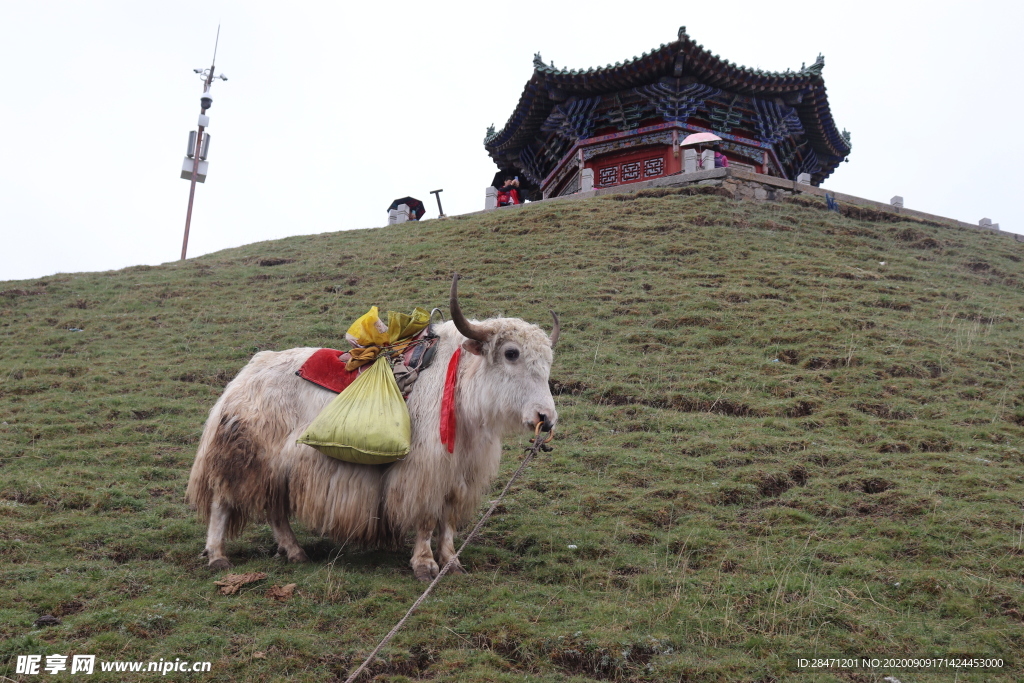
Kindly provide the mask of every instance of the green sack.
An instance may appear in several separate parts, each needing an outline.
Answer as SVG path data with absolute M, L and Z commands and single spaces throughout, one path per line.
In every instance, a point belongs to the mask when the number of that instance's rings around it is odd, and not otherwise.
M 311 446 L 328 456 L 348 462 L 360 464 L 386 464 L 405 457 L 411 449 L 411 425 L 409 413 L 388 362 L 384 359 L 378 359 L 325 407 L 297 442 Z

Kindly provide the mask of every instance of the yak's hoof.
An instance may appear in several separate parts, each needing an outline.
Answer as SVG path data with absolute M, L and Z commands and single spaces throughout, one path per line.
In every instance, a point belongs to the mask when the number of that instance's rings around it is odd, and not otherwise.
M 307 555 L 301 548 L 295 553 L 287 555 L 287 559 L 289 563 L 304 563 L 310 561 Z
M 450 574 L 467 574 L 469 573 L 461 564 L 457 559 L 452 564 L 447 573 Z M 438 559 L 438 565 L 443 568 L 449 560 L 447 559 L 444 560 Z
M 430 564 L 425 564 L 414 567 L 414 574 L 416 579 L 423 582 L 429 582 L 436 578 L 439 572 L 439 569 L 436 563 L 431 562 Z
M 211 561 L 207 567 L 212 571 L 221 571 L 229 569 L 233 566 L 227 558 L 221 558 Z

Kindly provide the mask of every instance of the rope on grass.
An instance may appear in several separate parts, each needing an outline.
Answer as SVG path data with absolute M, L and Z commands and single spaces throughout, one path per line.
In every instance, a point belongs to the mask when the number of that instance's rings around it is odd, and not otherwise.
M 346 679 L 345 683 L 354 683 L 378 653 L 398 632 L 457 560 L 461 553 L 473 539 L 506 495 L 511 485 L 522 472 L 535 455 L 542 450 L 547 451 L 552 449 L 545 445 L 552 440 L 553 434 L 546 439 L 540 438 L 540 431 L 542 424 L 538 423 L 533 441 L 533 445 L 527 449 L 526 455 L 519 467 L 509 479 L 498 498 L 493 501 L 490 507 L 477 523 L 458 550 L 448 561 L 418 599 L 413 604 L 402 618 L 367 657 L 361 665 Z

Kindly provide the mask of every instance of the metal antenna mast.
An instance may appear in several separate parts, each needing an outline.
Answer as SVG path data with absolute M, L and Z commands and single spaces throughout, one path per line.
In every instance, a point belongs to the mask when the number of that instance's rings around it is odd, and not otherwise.
M 191 183 L 181 256 L 181 261 L 186 258 L 187 249 L 192 212 L 196 186 L 196 182 L 205 182 L 207 167 L 206 159 L 208 152 L 210 135 L 206 134 L 204 140 L 204 132 L 209 123 L 209 117 L 205 114 L 212 105 L 212 98 L 210 91 L 214 78 L 218 78 L 224 81 L 228 80 L 226 76 L 221 74 L 215 76 L 215 63 L 217 48 L 219 44 L 219 36 L 220 26 L 218 26 L 213 57 L 210 69 L 192 69 L 202 78 L 204 83 L 203 94 L 200 101 L 201 105 L 201 110 L 198 122 L 198 132 L 191 132 L 187 155 L 183 164 L 181 178 L 190 179 Z

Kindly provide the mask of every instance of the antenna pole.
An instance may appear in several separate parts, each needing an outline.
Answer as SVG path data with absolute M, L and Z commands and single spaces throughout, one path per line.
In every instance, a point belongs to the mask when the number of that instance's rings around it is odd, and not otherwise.
M 211 64 L 211 74 L 213 70 L 213 65 L 215 61 L 217 49 L 219 42 L 219 32 L 221 27 L 219 24 L 218 27 L 215 42 L 215 47 Z
M 180 260 L 186 260 L 187 249 L 194 199 L 198 175 L 198 171 L 203 143 L 204 127 L 201 122 L 206 113 L 206 108 L 201 106 L 200 123 L 193 153 L 193 166 L 191 178 L 189 198 Z M 204 80 L 204 94 L 209 92 L 215 72 L 215 61 L 219 38 L 220 25 L 218 25 L 214 51 L 210 69 Z

